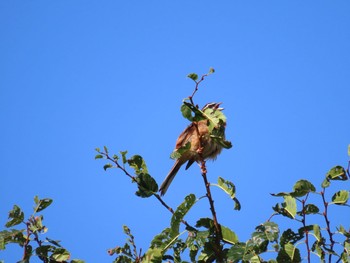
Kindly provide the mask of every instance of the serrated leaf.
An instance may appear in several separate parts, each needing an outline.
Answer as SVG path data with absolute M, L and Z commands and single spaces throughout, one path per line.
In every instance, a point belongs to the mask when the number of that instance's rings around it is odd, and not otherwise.
M 191 73 L 186 76 L 194 81 L 197 81 L 198 77 L 199 76 L 195 73 Z
M 239 242 L 237 235 L 230 229 L 226 227 L 221 225 L 221 227 L 222 237 L 224 241 L 230 243 L 230 244 L 234 244 L 238 242 Z
M 184 198 L 186 199 L 181 203 L 173 214 L 172 218 L 171 219 L 171 229 L 170 236 L 174 238 L 174 237 L 178 236 L 180 224 L 184 217 L 192 207 L 196 200 L 196 198 L 194 194 L 190 194 Z
M 12 210 L 9 213 L 8 219 L 9 218 L 10 220 L 4 225 L 8 228 L 19 224 L 23 222 L 24 218 L 24 214 L 20 207 L 16 205 L 14 205 Z
M 113 165 L 109 163 L 107 165 L 106 163 L 103 167 L 103 168 L 106 172 L 106 170 L 113 167 Z
M 135 194 L 140 197 L 145 198 L 147 198 L 151 196 L 155 193 L 158 192 L 158 185 L 153 177 L 152 178 L 149 174 L 141 173 L 136 178 L 136 180 L 138 185 L 138 189 L 136 193 Z
M 338 205 L 342 205 L 346 204 L 349 198 L 349 192 L 346 190 L 341 190 L 339 191 L 333 195 L 332 199 L 332 203 Z

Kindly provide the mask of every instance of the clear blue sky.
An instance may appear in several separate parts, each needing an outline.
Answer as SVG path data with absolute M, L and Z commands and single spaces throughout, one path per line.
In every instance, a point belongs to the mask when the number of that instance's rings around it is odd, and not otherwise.
M 151 174 L 160 184 L 174 162 L 169 158 L 177 137 L 187 124 L 179 110 L 182 99 L 190 95 L 194 86 L 186 76 L 190 72 L 206 73 L 211 66 L 217 71 L 203 82 L 195 100 L 200 106 L 210 101 L 222 101 L 228 118 L 227 135 L 235 147 L 223 152 L 216 162 L 208 163 L 209 179 L 215 182 L 219 175 L 235 183 L 242 210 L 233 212 L 233 203 L 219 190 L 213 190 L 219 221 L 234 230 L 242 241 L 247 240 L 254 227 L 267 219 L 272 212 L 271 207 L 280 200 L 269 195 L 274 192 L 289 191 L 296 181 L 303 178 L 311 181 L 318 187 L 329 169 L 338 164 L 345 166 L 348 160 L 347 152 L 350 136 L 350 1 L 327 1 L 76 1 L 0 1 L 0 107 L 1 137 L 0 169 L 1 175 L 0 224 L 6 223 L 7 213 L 15 203 L 21 206 L 29 217 L 35 195 L 53 198 L 55 203 L 44 212 L 49 238 L 58 239 L 72 254 L 72 258 L 80 258 L 90 262 L 113 262 L 106 252 L 108 248 L 123 244 L 126 239 L 122 232 L 122 225 L 126 224 L 132 229 L 139 247 L 145 252 L 152 237 L 168 226 L 170 214 L 154 199 L 141 199 L 134 196 L 135 186 L 118 170 L 102 171 L 103 162 L 94 160 L 94 148 L 107 145 L 112 153 L 127 149 L 130 154 L 141 154 L 146 160 Z M 194 166 L 188 171 L 180 171 L 164 198 L 174 209 L 188 193 L 193 192 L 199 197 L 204 191 L 199 170 Z M 187 218 L 191 224 L 198 216 L 211 216 L 204 198 Z M 5 252 L 0 252 L 0 258 L 10 263 L 20 259 L 22 252 L 10 245 Z M 348 227 L 349 209 L 344 208 L 335 213 L 334 221 L 338 220 Z M 278 217 L 277 223 L 289 222 Z M 342 185 L 349 190 L 349 183 Z

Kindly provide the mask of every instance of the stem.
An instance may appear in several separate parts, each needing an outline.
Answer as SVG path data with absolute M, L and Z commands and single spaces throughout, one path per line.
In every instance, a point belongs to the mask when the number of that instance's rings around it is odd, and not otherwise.
M 325 188 L 322 189 L 321 194 L 325 209 L 323 213 L 323 215 L 325 219 L 327 227 L 326 228 L 327 232 L 329 236 L 329 239 L 331 243 L 330 246 L 330 250 L 333 251 L 333 248 L 335 244 L 335 242 L 333 238 L 333 234 L 330 229 L 330 222 L 328 218 L 328 203 L 325 199 Z M 331 262 L 332 256 L 331 252 L 330 254 L 329 252 L 329 262 Z
M 118 161 L 112 158 L 107 154 L 109 153 L 102 152 L 98 152 L 101 154 L 105 156 L 107 160 L 109 160 L 115 164 L 117 168 L 121 169 L 124 173 L 126 175 L 130 178 L 131 178 L 133 182 L 135 182 L 141 187 L 138 183 L 135 176 L 131 175 L 125 168 L 118 163 Z M 163 201 L 163 200 L 158 194 L 154 193 L 153 195 L 157 198 L 160 203 L 170 212 L 173 214 L 174 214 L 174 210 Z M 181 222 L 188 228 L 191 229 L 196 229 L 193 227 L 184 220 L 182 218 Z
M 309 194 L 308 192 L 304 200 L 301 200 L 302 206 L 302 221 L 304 229 L 305 237 L 305 242 L 307 250 L 307 259 L 309 263 L 311 262 L 310 259 L 310 255 L 309 238 L 309 232 L 306 228 L 306 219 L 305 208 L 305 204 L 308 198 Z
M 200 80 L 199 81 L 195 81 L 196 85 L 194 90 L 192 94 L 189 98 L 192 105 L 195 105 L 193 101 L 193 98 L 195 94 L 198 90 L 198 87 L 200 83 L 204 80 L 204 78 L 208 76 L 208 74 L 203 74 L 205 75 L 202 75 Z
M 213 218 L 214 225 L 215 239 L 215 243 L 214 250 L 216 257 L 216 262 L 222 262 L 222 250 L 221 246 L 222 234 L 220 225 L 218 222 L 214 205 L 214 201 L 212 198 L 210 187 L 210 183 L 208 181 L 206 176 L 207 172 L 205 162 L 202 158 L 201 163 L 201 171 L 204 182 L 206 189 L 207 194 L 206 195 L 209 201 L 210 208 Z

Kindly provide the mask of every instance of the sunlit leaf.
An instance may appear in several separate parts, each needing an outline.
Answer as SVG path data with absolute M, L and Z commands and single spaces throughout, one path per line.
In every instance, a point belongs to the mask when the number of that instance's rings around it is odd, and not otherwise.
M 346 204 L 349 198 L 349 191 L 345 190 L 341 190 L 339 191 L 333 195 L 332 199 L 332 203 L 339 205 L 343 205 Z
M 310 192 L 315 192 L 316 190 L 316 189 L 313 184 L 306 180 L 299 180 L 293 187 L 293 193 L 291 193 L 291 196 L 296 197 L 301 197 L 309 193 Z
M 296 199 L 291 196 L 284 196 L 284 201 L 283 206 L 285 210 L 290 216 L 291 218 L 295 218 L 297 206 L 296 205 Z
M 235 204 L 234 210 L 240 210 L 241 208 L 240 202 L 238 200 L 235 196 L 235 192 L 236 190 L 235 185 L 231 182 L 222 178 L 223 177 L 219 177 L 218 180 L 218 185 L 213 184 L 215 185 L 213 186 L 217 186 L 221 189 L 228 195 L 229 195 L 232 200 L 234 200 Z
M 69 260 L 70 256 L 70 254 L 66 249 L 62 248 L 59 248 L 55 249 L 51 256 L 51 258 L 59 262 L 63 262 L 64 261 Z
M 186 196 L 184 201 L 181 203 L 173 214 L 172 218 L 171 219 L 171 230 L 170 235 L 171 237 L 175 237 L 179 234 L 179 230 L 180 224 L 184 217 L 192 207 L 196 200 L 196 198 L 194 194 L 189 194 L 191 195 Z
M 222 237 L 224 241 L 230 243 L 230 244 L 234 244 L 238 242 L 239 241 L 237 235 L 230 229 L 226 227 L 221 225 Z

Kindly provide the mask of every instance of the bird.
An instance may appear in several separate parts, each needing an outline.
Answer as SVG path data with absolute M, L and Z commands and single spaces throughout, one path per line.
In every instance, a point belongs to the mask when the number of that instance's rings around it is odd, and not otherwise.
M 167 191 L 171 183 L 175 177 L 181 166 L 187 162 L 186 170 L 195 162 L 200 162 L 201 160 L 214 159 L 221 153 L 223 146 L 216 140 L 212 138 L 211 133 L 214 133 L 214 129 L 224 140 L 225 134 L 226 119 L 222 124 L 221 122 L 214 128 L 212 132 L 209 131 L 209 119 L 205 118 L 197 122 L 193 121 L 179 136 L 176 142 L 174 153 L 180 149 L 183 151 L 180 157 L 175 162 L 159 189 L 161 196 L 163 196 Z M 213 109 L 208 113 L 213 113 L 216 111 L 221 111 L 224 109 L 220 107 L 221 103 L 211 102 L 213 103 L 208 103 L 201 109 L 202 113 L 209 109 Z

